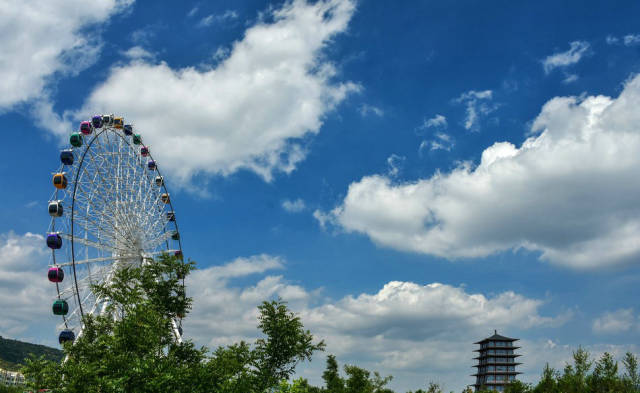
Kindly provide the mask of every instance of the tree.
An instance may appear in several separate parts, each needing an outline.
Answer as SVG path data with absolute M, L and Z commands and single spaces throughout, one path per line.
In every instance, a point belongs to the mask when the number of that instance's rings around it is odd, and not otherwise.
M 637 358 L 631 352 L 627 352 L 623 360 L 623 363 L 625 367 L 625 373 L 623 377 L 623 383 L 625 387 L 625 392 L 633 393 L 640 392 L 640 376 L 638 368 L 638 362 Z
M 178 315 L 186 315 L 191 307 L 191 299 L 186 297 L 179 277 L 185 277 L 194 267 L 193 263 L 184 264 L 176 258 L 164 255 L 156 261 L 139 267 L 129 267 L 118 270 L 111 283 L 92 287 L 96 295 L 109 301 L 105 316 L 85 317 L 83 334 L 72 344 L 64 343 L 64 350 L 67 360 L 61 364 L 38 358 L 28 360 L 23 370 L 30 388 L 35 390 L 44 388 L 71 393 L 80 392 L 186 392 L 261 393 L 278 386 L 280 380 L 291 375 L 299 361 L 309 359 L 314 352 L 323 348 L 323 343 L 314 344 L 312 334 L 305 330 L 299 318 L 288 310 L 285 303 L 280 300 L 261 303 L 259 325 L 266 337 L 256 341 L 253 349 L 244 342 L 216 349 L 211 355 L 206 348 L 195 348 L 192 342 L 177 343 L 173 337 L 172 320 Z
M 504 393 L 528 393 L 532 392 L 531 386 L 520 381 L 516 380 L 508 384 L 505 388 Z
M 622 382 L 618 376 L 618 367 L 617 363 L 611 354 L 605 352 L 602 356 L 596 363 L 593 373 L 587 379 L 589 390 L 594 393 L 608 393 L 621 392 L 623 388 Z
M 543 370 L 542 375 L 540 380 L 533 390 L 534 393 L 559 393 L 557 378 L 558 380 L 558 372 L 554 369 L 550 367 L 547 362 Z
M 343 393 L 345 388 L 345 384 L 344 380 L 340 377 L 338 364 L 336 360 L 335 356 L 330 354 L 327 358 L 326 367 L 325 371 L 323 373 L 322 377 L 325 383 L 325 390 L 330 393 Z
M 573 353 L 574 365 L 566 365 L 562 375 L 558 380 L 558 390 L 564 393 L 581 393 L 585 392 L 587 388 L 586 383 L 586 377 L 593 363 L 590 359 L 590 355 L 589 352 L 580 347 L 575 351 Z
M 352 365 L 345 365 L 344 369 L 347 376 L 345 393 L 373 393 L 373 387 L 369 379 L 370 372 L 362 368 Z
M 256 343 L 255 356 L 255 366 L 258 371 L 258 390 L 260 391 L 277 386 L 282 379 L 288 379 L 293 373 L 297 364 L 301 361 L 310 360 L 313 352 L 324 349 L 325 345 L 323 341 L 313 345 L 313 336 L 308 330 L 304 331 L 301 319 L 288 310 L 285 303 L 279 301 L 265 302 L 258 307 L 260 311 L 259 322 L 259 327 L 267 337 L 266 339 L 258 339 Z

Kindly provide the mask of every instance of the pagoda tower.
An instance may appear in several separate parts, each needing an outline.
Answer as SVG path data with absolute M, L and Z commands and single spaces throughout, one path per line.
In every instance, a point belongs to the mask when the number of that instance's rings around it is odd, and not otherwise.
M 474 385 L 476 392 L 484 389 L 502 392 L 508 384 L 516 379 L 516 375 L 521 373 L 515 370 L 516 366 L 522 364 L 516 362 L 516 357 L 522 356 L 513 352 L 521 347 L 514 346 L 514 342 L 519 340 L 499 335 L 496 329 L 492 336 L 475 343 L 480 345 L 480 348 L 473 351 L 480 353 L 474 359 L 478 361 L 473 367 L 477 368 L 477 373 L 472 375 L 476 377 L 476 381 Z

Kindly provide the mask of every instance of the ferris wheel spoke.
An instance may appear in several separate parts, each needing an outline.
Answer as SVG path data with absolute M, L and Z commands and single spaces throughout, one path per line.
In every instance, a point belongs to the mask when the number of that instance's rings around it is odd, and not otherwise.
M 105 199 L 105 195 L 111 195 L 112 188 L 109 184 L 104 178 L 100 169 L 100 167 L 97 167 L 96 170 L 97 177 L 99 177 L 101 186 L 99 187 L 105 190 L 103 193 L 99 193 L 98 195 L 102 200 L 104 202 L 113 202 L 113 200 L 109 201 Z M 111 213 L 115 215 L 117 214 L 113 209 L 112 203 L 103 203 L 111 212 Z M 99 188 L 91 177 L 89 180 L 95 188 Z M 94 152 L 90 151 L 91 155 L 95 158 Z M 84 171 L 87 172 L 86 168 L 84 168 Z M 132 223 L 127 222 L 130 226 Z M 127 221 L 126 216 L 124 221 Z
M 161 244 L 167 240 L 172 236 L 172 232 L 166 232 L 157 237 L 153 239 L 152 239 L 147 242 L 147 246 L 150 248 L 153 248 L 158 245 Z
M 73 265 L 75 262 L 75 265 L 91 264 L 100 262 L 120 260 L 140 259 L 140 255 L 130 254 L 132 255 L 114 255 L 106 257 L 93 258 L 82 260 L 78 260 L 67 262 L 58 263 L 50 265 L 52 267 L 64 267 Z
M 90 240 L 77 237 L 74 237 L 69 234 L 65 233 L 61 233 L 60 236 L 69 240 L 73 242 L 81 244 L 85 246 L 112 252 L 121 252 L 126 251 L 126 249 L 117 247 L 110 245 Z

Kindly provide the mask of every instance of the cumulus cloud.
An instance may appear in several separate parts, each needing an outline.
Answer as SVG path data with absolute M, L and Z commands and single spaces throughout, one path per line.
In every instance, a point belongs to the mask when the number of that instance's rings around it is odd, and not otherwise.
M 588 51 L 590 47 L 589 43 L 585 41 L 574 41 L 570 43 L 570 49 L 564 52 L 556 53 L 545 58 L 542 63 L 545 73 L 548 74 L 556 68 L 563 68 L 578 63 Z
M 241 287 L 234 287 L 231 280 L 283 268 L 284 262 L 281 258 L 268 255 L 259 255 L 245 258 L 238 258 L 223 265 L 197 270 L 189 276 L 186 283 L 189 296 L 194 298 L 193 309 L 190 315 L 185 321 L 185 335 L 200 343 L 212 346 L 226 345 L 243 340 L 251 340 L 257 336 L 256 322 L 258 314 L 256 308 L 262 301 L 280 297 L 294 304 L 298 301 L 306 299 L 309 295 L 302 287 L 287 283 L 282 276 L 267 275 L 259 278 L 258 282 Z
M 614 311 L 605 313 L 601 316 L 595 319 L 592 326 L 593 332 L 601 334 L 615 334 L 629 331 L 640 326 L 636 320 L 633 309 L 621 309 Z
M 55 288 L 49 286 L 46 277 L 46 268 L 50 251 L 46 248 L 43 236 L 30 233 L 20 235 L 11 232 L 0 235 L 0 252 L 2 256 L 0 260 L 0 268 L 2 272 L 0 276 L 0 309 L 2 309 L 2 318 L 0 318 L 0 336 L 9 337 L 21 337 L 25 331 L 34 326 L 33 321 L 40 321 L 38 325 L 47 325 L 52 330 L 48 333 L 54 334 L 55 322 L 51 316 L 50 301 L 55 292 Z M 46 317 L 51 317 L 48 321 Z
M 464 124 L 465 129 L 473 131 L 479 131 L 479 122 L 481 118 L 489 114 L 497 109 L 497 105 L 491 103 L 493 96 L 493 92 L 490 90 L 479 91 L 471 90 L 461 94 L 458 98 L 454 99 L 454 103 L 462 104 L 466 106 L 466 116 Z
M 155 151 L 164 169 L 181 182 L 188 183 L 195 174 L 228 175 L 242 169 L 252 170 L 270 182 L 274 172 L 291 173 L 305 156 L 304 139 L 318 133 L 327 114 L 359 87 L 355 83 L 335 81 L 337 72 L 333 64 L 322 55 L 322 51 L 337 34 L 345 31 L 355 8 L 352 0 L 325 0 L 311 4 L 301 0 L 295 0 L 274 11 L 272 23 L 259 22 L 248 29 L 242 39 L 234 43 L 228 56 L 209 69 L 191 67 L 173 69 L 165 63 L 153 63 L 140 59 L 112 68 L 107 79 L 90 93 L 82 109 L 73 114 L 77 119 L 104 112 L 121 114 L 131 121 Z
M 286 211 L 292 213 L 298 213 L 303 211 L 306 207 L 305 202 L 301 199 L 299 198 L 293 201 L 287 199 L 282 202 L 282 208 Z
M 16 104 L 24 103 L 44 95 L 47 85 L 55 75 L 74 75 L 93 64 L 98 58 L 101 45 L 99 37 L 93 27 L 104 23 L 115 14 L 121 12 L 132 4 L 134 0 L 106 0 L 92 1 L 72 0 L 54 3 L 46 0 L 23 1 L 17 0 L 4 1 L 2 16 L 0 16 L 0 47 L 2 47 L 2 60 L 0 64 L 0 111 L 10 110 Z
M 640 115 L 637 110 L 640 100 L 640 77 L 635 77 L 626 84 L 619 97 L 592 96 L 582 99 L 575 97 L 556 97 L 546 103 L 532 125 L 533 134 L 518 147 L 508 142 L 498 142 L 485 149 L 477 166 L 467 162 L 449 172 L 438 172 L 430 178 L 398 184 L 386 176 L 377 175 L 367 176 L 351 184 L 342 204 L 324 214 L 324 223 L 332 222 L 347 231 L 365 234 L 378 244 L 401 250 L 439 256 L 452 259 L 466 257 L 485 257 L 501 251 L 523 248 L 539 252 L 541 259 L 577 268 L 593 268 L 639 262 L 640 256 L 640 209 L 637 203 L 640 191 L 637 169 L 640 165 L 640 128 Z
M 262 255 L 256 257 L 240 258 L 221 266 L 197 270 L 188 280 L 189 295 L 194 297 L 194 310 L 185 320 L 185 334 L 200 343 L 212 346 L 231 344 L 240 340 L 253 341 L 258 335 L 256 306 L 263 300 L 281 296 L 300 315 L 305 326 L 319 339 L 324 339 L 327 344 L 327 353 L 336 354 L 341 364 L 352 363 L 398 376 L 408 372 L 407 388 L 416 388 L 416 383 L 423 383 L 424 371 L 452 372 L 452 364 L 461 366 L 454 369 L 453 374 L 467 371 L 472 348 L 470 344 L 487 335 L 496 328 L 511 331 L 558 324 L 559 319 L 541 315 L 540 310 L 544 302 L 509 291 L 489 296 L 442 283 L 420 284 L 411 282 L 391 281 L 372 293 L 359 293 L 348 295 L 336 300 L 324 297 L 322 293 L 289 283 L 283 276 L 270 275 L 270 269 L 281 269 L 285 262 L 277 257 Z M 298 372 L 318 384 L 324 363 L 320 360 L 300 368 Z M 258 274 L 255 282 L 236 287 L 233 280 L 249 274 Z M 248 264 L 259 264 L 261 272 L 237 269 Z M 233 275 L 220 274 L 221 271 L 234 271 Z

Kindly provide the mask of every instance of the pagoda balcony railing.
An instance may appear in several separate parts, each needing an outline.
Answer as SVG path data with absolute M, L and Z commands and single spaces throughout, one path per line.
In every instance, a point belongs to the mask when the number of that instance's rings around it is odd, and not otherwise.
M 491 364 L 512 363 L 516 363 L 514 358 L 484 358 L 479 360 L 478 364 L 480 365 Z

